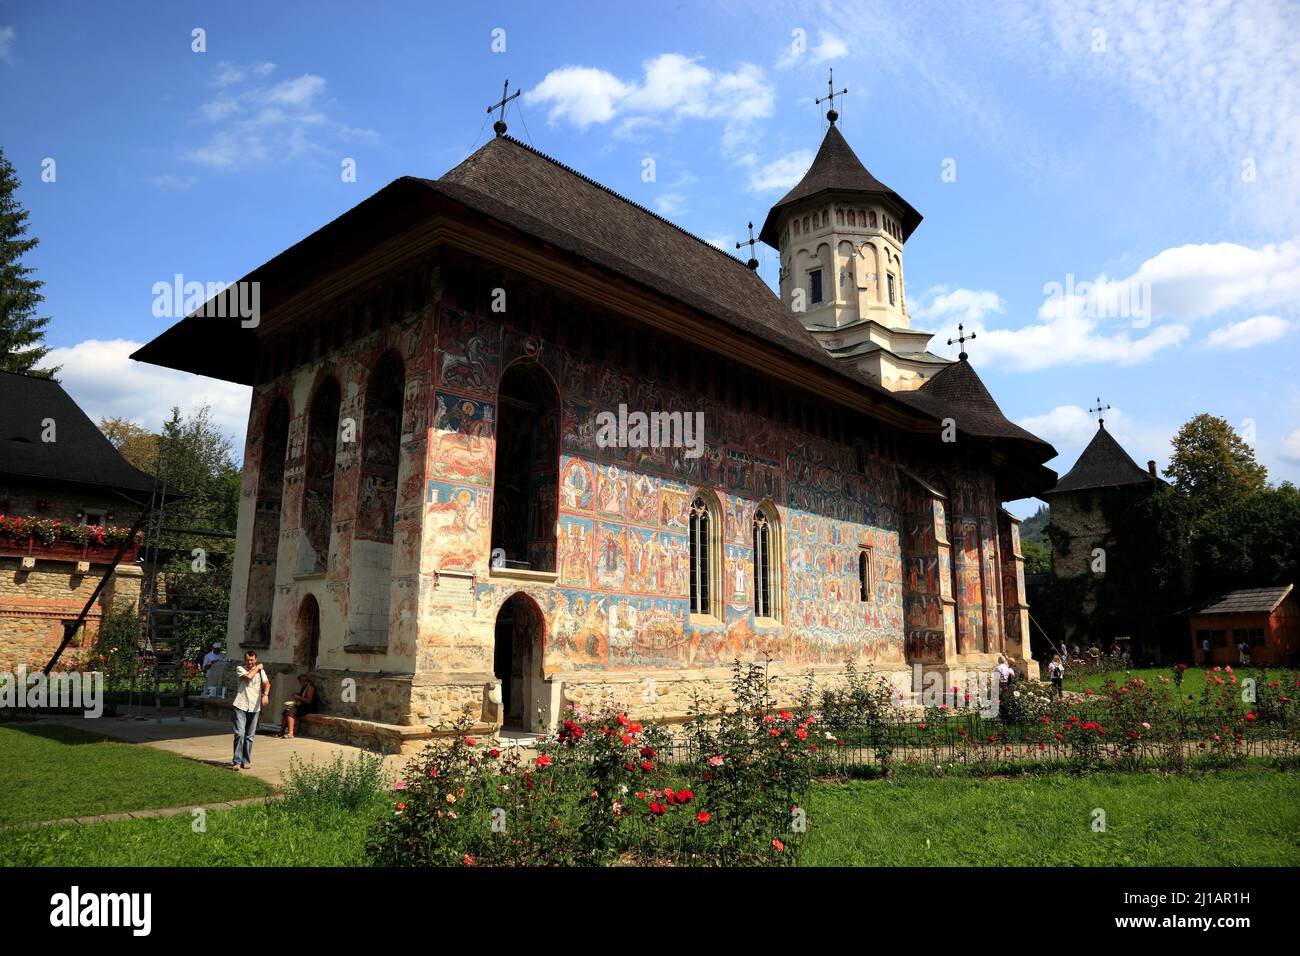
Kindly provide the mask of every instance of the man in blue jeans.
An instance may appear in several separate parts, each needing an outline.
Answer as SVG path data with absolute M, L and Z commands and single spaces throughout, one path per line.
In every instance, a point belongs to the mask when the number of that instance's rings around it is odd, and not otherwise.
M 251 765 L 251 754 L 261 707 L 269 703 L 269 691 L 270 683 L 263 666 L 257 662 L 257 653 L 250 651 L 245 653 L 244 664 L 237 667 L 239 686 L 234 698 L 232 711 L 234 728 L 234 752 L 231 765 L 232 769 L 248 769 Z

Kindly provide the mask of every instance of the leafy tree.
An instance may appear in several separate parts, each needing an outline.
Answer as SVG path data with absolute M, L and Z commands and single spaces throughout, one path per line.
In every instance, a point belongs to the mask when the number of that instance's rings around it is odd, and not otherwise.
M 1183 425 L 1172 442 L 1174 450 L 1164 475 L 1172 482 L 1176 490 L 1187 499 L 1192 515 L 1201 515 L 1266 487 L 1267 469 L 1255 460 L 1254 452 L 1225 419 L 1203 413 L 1197 415 Z
M 36 312 L 44 297 L 40 291 L 43 283 L 33 277 L 34 269 L 21 265 L 21 258 L 38 245 L 39 239 L 27 236 L 28 213 L 17 200 L 15 194 L 20 184 L 13 166 L 0 149 L 0 370 L 52 378 L 59 368 L 38 368 L 49 351 L 43 344 L 45 327 L 49 321 L 48 317 L 37 317 Z
M 157 465 L 158 436 L 142 426 L 127 419 L 116 416 L 100 418 L 99 427 L 101 431 L 128 462 L 149 474 L 153 474 Z
M 1201 516 L 1196 528 L 1196 578 L 1199 592 L 1206 596 L 1240 588 L 1269 586 L 1300 582 L 1300 491 L 1288 481 L 1277 488 L 1263 488 Z
M 1042 574 L 1051 572 L 1051 551 L 1048 545 L 1035 540 L 1021 540 L 1021 548 L 1025 561 L 1025 574 Z

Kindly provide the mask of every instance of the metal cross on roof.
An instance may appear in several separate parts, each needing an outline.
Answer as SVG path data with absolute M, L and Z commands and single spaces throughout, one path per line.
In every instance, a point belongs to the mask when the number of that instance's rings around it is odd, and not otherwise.
M 834 99 L 837 95 L 841 97 L 848 92 L 847 87 L 839 91 L 834 91 L 833 84 L 833 68 L 830 68 L 830 75 L 828 81 L 828 96 L 816 99 L 816 106 L 830 100 L 831 106 L 827 113 L 827 118 L 831 125 L 834 125 L 839 116 L 834 107 Z
M 759 264 L 758 260 L 754 257 L 754 246 L 756 242 L 753 232 L 753 222 L 748 222 L 749 238 L 747 242 L 738 242 L 734 245 L 738 251 L 744 245 L 750 246 L 750 257 L 745 265 L 751 270 L 757 270 Z
M 1104 419 L 1101 413 L 1112 408 L 1109 404 L 1102 406 L 1100 397 L 1096 398 L 1097 406 L 1088 410 L 1090 414 L 1097 414 L 1099 427 L 1104 427 Z
M 949 346 L 955 342 L 960 345 L 959 360 L 963 361 L 967 360 L 968 356 L 964 348 L 964 343 L 968 340 L 973 340 L 978 337 L 974 332 L 969 336 L 964 336 L 964 325 L 960 323 L 958 325 L 959 335 L 956 339 L 950 338 L 946 341 Z
M 495 110 L 500 109 L 500 116 L 494 124 L 494 131 L 497 136 L 501 136 L 505 134 L 507 127 L 504 121 L 504 116 L 506 105 L 512 100 L 520 96 L 522 90 L 518 90 L 513 94 L 507 95 L 509 82 L 507 78 L 503 88 L 503 96 L 501 101 L 488 107 L 486 112 L 489 114 Z

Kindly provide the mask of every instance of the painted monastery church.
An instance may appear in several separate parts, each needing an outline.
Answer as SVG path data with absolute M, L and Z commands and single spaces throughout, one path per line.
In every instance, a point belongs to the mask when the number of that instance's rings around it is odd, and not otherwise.
M 911 328 L 904 279 L 903 248 L 922 216 L 866 170 L 835 125 L 835 114 L 808 174 L 769 211 L 759 237 L 780 253 L 780 296 L 748 265 L 497 129 L 496 137 L 438 180 L 403 177 L 244 277 L 260 284 L 261 322 L 190 315 L 137 352 L 134 359 L 253 386 L 228 629 L 230 650 L 255 648 L 286 684 L 306 669 L 324 691 L 319 733 L 405 742 L 467 710 L 483 724 L 527 731 L 552 727 L 568 704 L 616 699 L 644 718 L 683 716 L 692 690 L 727 678 L 733 660 L 771 661 L 777 673 L 832 682 L 850 659 L 911 688 L 912 666 L 988 669 L 999 651 L 1026 662 L 1030 648 L 1017 520 L 1000 504 L 1053 488 L 1052 446 L 1008 421 L 965 357 L 951 362 L 926 350 L 931 334 Z M 700 447 L 608 447 L 597 439 L 597 416 L 619 410 L 704 416 Z

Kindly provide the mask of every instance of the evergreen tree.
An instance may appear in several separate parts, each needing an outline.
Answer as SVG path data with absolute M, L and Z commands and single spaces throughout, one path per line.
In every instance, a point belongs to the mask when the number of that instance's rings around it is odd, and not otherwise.
M 50 319 L 36 316 L 37 307 L 45 300 L 40 290 L 43 283 L 32 277 L 34 270 L 21 264 L 21 258 L 38 244 L 38 239 L 26 235 L 28 214 L 17 200 L 15 194 L 20 183 L 11 164 L 0 149 L 0 370 L 51 378 L 58 369 L 37 367 L 49 351 L 43 344 L 45 327 Z

